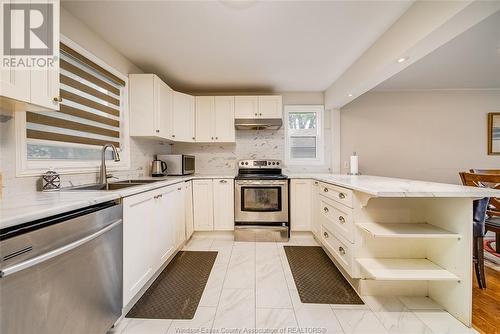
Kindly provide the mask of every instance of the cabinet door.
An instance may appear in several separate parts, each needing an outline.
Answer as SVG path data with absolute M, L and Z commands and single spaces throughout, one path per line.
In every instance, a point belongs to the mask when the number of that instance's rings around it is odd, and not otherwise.
M 123 304 L 127 305 L 130 300 L 134 297 L 154 273 L 152 260 L 153 256 L 151 245 L 152 239 L 155 235 L 154 230 L 156 201 L 152 193 L 145 193 L 129 197 L 123 198 Z
M 194 129 L 195 125 L 194 123 L 195 119 L 194 110 L 194 97 L 190 95 L 178 92 L 173 92 L 173 140 L 176 141 L 186 142 L 190 142 L 194 141 Z
M 185 241 L 186 229 L 185 217 L 186 218 L 185 208 L 184 189 L 183 184 L 176 184 L 175 201 L 176 223 L 176 230 L 176 240 L 175 247 L 176 249 Z
M 173 138 L 172 112 L 173 96 L 173 90 L 156 76 L 155 77 L 155 81 L 157 84 L 157 93 L 156 97 L 157 107 L 155 110 L 157 130 L 156 131 L 159 137 L 172 140 Z
M 154 75 L 150 74 L 129 74 L 129 113 L 130 117 L 129 126 L 131 136 L 159 136 L 159 130 L 157 126 L 158 118 L 156 112 L 159 103 L 157 97 L 160 89 L 158 81 L 154 80 Z
M 282 96 L 259 96 L 259 103 L 258 101 L 259 109 L 259 118 L 282 118 Z
M 213 230 L 213 193 L 212 180 L 193 180 L 193 209 L 194 231 L 209 231 Z
M 192 185 L 192 181 L 187 181 L 189 182 L 185 182 L 184 201 L 185 199 L 185 219 L 186 229 L 185 227 L 186 234 L 185 238 L 188 239 L 192 236 L 194 230 L 193 219 L 193 202 Z
M 311 190 L 312 191 L 311 198 L 312 199 L 311 204 L 311 226 L 313 234 L 318 238 L 320 238 L 320 221 L 319 217 L 320 217 L 319 193 L 320 189 L 318 181 L 312 181 L 312 185 Z
M 312 205 L 311 196 L 311 189 L 312 185 L 311 180 L 301 179 L 291 179 L 291 186 L 290 190 L 291 202 L 290 201 L 291 208 L 291 221 L 290 223 L 292 231 L 311 231 L 311 203 Z
M 235 106 L 235 101 L 233 96 L 215 96 L 215 115 L 213 128 L 215 129 L 215 134 L 214 132 L 216 142 L 235 142 L 234 110 Z
M 196 122 L 195 131 L 195 142 L 211 142 L 214 140 L 213 129 L 212 130 L 215 105 L 215 100 L 213 96 L 196 96 L 195 99 L 195 124 Z
M 235 118 L 251 119 L 259 117 L 258 116 L 259 100 L 258 96 L 235 96 Z
M 30 71 L 25 69 L 17 69 L 14 67 L 0 67 L 0 96 L 6 97 L 25 102 L 30 102 L 30 86 L 29 82 L 30 76 Z M 11 17 L 11 26 L 23 26 L 24 18 L 22 11 L 14 11 Z M 16 41 L 20 43 L 25 39 L 22 31 L 18 31 L 18 29 L 12 29 L 11 34 L 11 40 L 15 43 Z M 15 3 L 15 1 L 10 1 L 2 1 L 1 5 L 3 6 L 9 3 Z M 6 58 L 10 57 L 9 53 L 4 55 Z M 3 16 L 2 18 L 2 25 L 3 23 Z
M 35 105 L 55 110 L 59 110 L 59 103 L 57 99 L 59 96 L 59 61 L 55 61 L 52 67 L 41 68 L 32 70 L 30 72 L 30 102 Z M 54 31 L 59 32 L 59 1 L 49 1 L 45 0 L 41 1 L 37 0 L 33 1 L 32 2 L 40 3 L 41 2 L 53 4 L 54 13 L 53 18 L 54 25 L 53 27 Z M 48 57 L 53 59 L 54 56 L 59 57 L 59 33 L 56 33 L 44 40 L 50 40 L 54 37 L 53 46 L 53 56 L 48 55 Z M 47 35 L 50 29 L 46 29 L 43 33 Z
M 154 235 L 151 241 L 151 244 L 154 249 L 153 259 L 155 264 L 153 268 L 155 271 L 160 268 L 175 250 L 176 244 L 176 232 L 177 210 L 175 201 L 177 196 L 176 186 L 172 185 L 153 192 L 155 196 L 155 210 L 148 217 L 154 217 Z
M 213 179 L 213 188 L 214 204 L 214 230 L 234 230 L 234 183 L 233 179 Z

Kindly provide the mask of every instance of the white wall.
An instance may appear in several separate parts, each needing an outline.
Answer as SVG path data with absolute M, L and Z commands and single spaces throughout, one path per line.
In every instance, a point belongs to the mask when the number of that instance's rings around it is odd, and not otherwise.
M 364 174 L 397 177 L 452 183 L 461 183 L 457 172 L 474 168 L 500 168 L 500 156 L 487 156 L 487 112 L 500 112 L 500 90 L 485 90 L 483 91 L 427 91 L 371 92 L 362 96 L 341 109 L 341 152 L 342 172 L 347 172 L 344 163 L 354 150 L 358 153 L 360 161 L 360 171 Z
M 108 44 L 89 28 L 61 7 L 61 33 L 75 42 L 120 72 L 126 75 L 130 73 L 141 73 L 141 70 Z M 16 177 L 15 154 L 15 137 L 14 120 L 12 119 L 4 123 L 0 123 L 0 138 L 1 170 L 3 177 L 3 195 L 6 196 L 32 192 L 36 191 L 36 183 L 40 177 Z M 123 178 L 150 175 L 150 163 L 155 153 L 170 153 L 170 146 L 161 143 L 130 138 L 130 155 L 131 165 L 129 170 L 118 172 L 114 174 Z M 61 178 L 63 186 L 67 186 L 71 183 L 75 184 L 92 183 L 97 180 L 97 173 L 63 175 Z

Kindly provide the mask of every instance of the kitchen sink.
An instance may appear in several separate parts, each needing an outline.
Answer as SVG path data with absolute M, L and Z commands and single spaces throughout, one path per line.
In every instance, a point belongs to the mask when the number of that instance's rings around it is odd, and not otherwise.
M 62 189 L 64 191 L 108 191 L 117 190 L 140 185 L 156 182 L 161 180 L 144 179 L 146 180 L 126 180 L 114 182 L 107 185 L 98 184 L 94 184 L 78 186 L 71 187 Z

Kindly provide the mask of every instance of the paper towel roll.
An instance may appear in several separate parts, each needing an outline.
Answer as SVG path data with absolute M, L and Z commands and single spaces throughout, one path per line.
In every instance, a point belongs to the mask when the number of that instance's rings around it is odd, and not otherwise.
M 350 158 L 350 174 L 358 174 L 359 170 L 358 169 L 358 157 L 355 152 Z

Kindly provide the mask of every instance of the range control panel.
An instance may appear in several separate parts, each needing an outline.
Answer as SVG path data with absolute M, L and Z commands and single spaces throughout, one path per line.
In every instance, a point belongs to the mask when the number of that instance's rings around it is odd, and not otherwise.
M 283 167 L 282 166 L 282 161 L 280 160 L 240 160 L 238 163 L 238 167 L 241 169 L 252 168 L 250 169 L 261 168 L 270 168 L 274 169 Z

